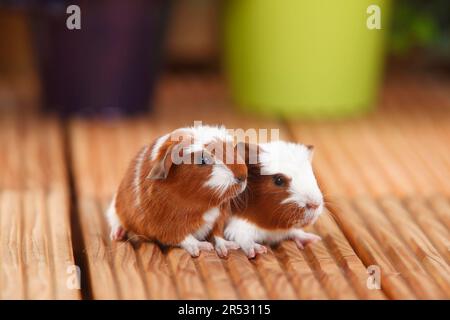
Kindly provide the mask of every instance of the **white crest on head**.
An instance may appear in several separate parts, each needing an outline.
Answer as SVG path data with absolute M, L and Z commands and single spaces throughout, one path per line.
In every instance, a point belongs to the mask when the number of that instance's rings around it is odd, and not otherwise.
M 191 132 L 194 140 L 194 144 L 206 145 L 217 140 L 226 142 L 233 141 L 233 137 L 229 134 L 227 129 L 223 126 L 213 126 L 204 125 L 200 126 L 194 126 L 185 129 Z
M 198 146 L 204 147 L 204 146 L 218 141 L 229 142 L 233 142 L 233 137 L 229 134 L 227 129 L 223 126 L 196 126 L 187 129 L 192 131 L 194 143 L 190 148 L 194 151 L 198 151 Z M 220 160 L 218 158 L 213 165 L 211 174 L 209 178 L 205 183 L 206 186 L 218 192 L 219 195 L 223 195 L 230 187 L 236 183 L 236 180 L 232 171 Z M 223 144 L 220 143 L 216 146 L 222 148 Z M 224 153 L 226 150 L 220 150 Z
M 304 208 L 307 203 L 313 203 L 319 205 L 320 212 L 323 205 L 323 196 L 318 186 L 311 163 L 311 151 L 307 146 L 299 144 L 281 141 L 275 141 L 260 145 L 262 150 L 259 156 L 259 160 L 261 164 L 261 175 L 267 175 L 282 174 L 291 179 L 289 189 L 290 196 L 281 203 L 293 202 Z

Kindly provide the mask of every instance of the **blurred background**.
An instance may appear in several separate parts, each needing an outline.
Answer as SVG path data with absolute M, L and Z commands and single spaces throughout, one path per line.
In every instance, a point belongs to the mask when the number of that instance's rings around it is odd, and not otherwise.
M 66 116 L 74 114 L 91 117 L 119 117 L 152 112 L 155 89 L 161 76 L 167 74 L 216 75 L 224 82 L 236 112 L 270 117 L 315 118 L 346 117 L 375 109 L 380 86 L 386 74 L 407 70 L 436 73 L 446 78 L 450 72 L 449 2 L 445 0 L 424 1 L 414 0 L 386 0 L 306 1 L 286 0 L 274 2 L 267 0 L 174 0 L 170 1 L 154 0 L 123 1 L 115 0 L 84 1 L 44 0 L 0 0 L 0 55 L 1 107 L 32 107 Z M 71 3 L 81 8 L 81 30 L 69 30 L 65 23 L 72 14 L 65 11 Z M 370 29 L 367 25 L 372 18 L 379 19 L 381 29 Z M 379 16 L 368 8 L 374 4 L 380 9 Z

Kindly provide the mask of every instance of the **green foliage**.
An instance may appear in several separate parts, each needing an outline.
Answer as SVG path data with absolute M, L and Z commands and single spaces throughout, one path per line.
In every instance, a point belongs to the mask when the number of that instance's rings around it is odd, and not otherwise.
M 391 51 L 395 54 L 400 55 L 408 53 L 411 49 L 420 48 L 430 51 L 434 54 L 443 56 L 450 55 L 450 0 L 432 0 L 428 1 L 420 0 L 397 0 L 395 3 L 395 9 L 392 23 L 391 46 Z

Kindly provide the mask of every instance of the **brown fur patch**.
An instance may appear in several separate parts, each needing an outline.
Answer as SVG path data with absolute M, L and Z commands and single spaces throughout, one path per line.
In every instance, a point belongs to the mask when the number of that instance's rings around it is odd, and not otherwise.
M 298 205 L 288 203 L 284 204 L 280 203 L 291 195 L 288 190 L 290 181 L 286 178 L 286 183 L 283 187 L 275 185 L 274 180 L 275 175 L 261 175 L 261 168 L 259 164 L 248 164 L 248 180 L 246 190 L 234 200 L 232 202 L 232 213 L 246 219 L 260 227 L 271 230 L 284 229 L 288 229 L 299 225 L 300 220 L 303 218 L 304 212 Z

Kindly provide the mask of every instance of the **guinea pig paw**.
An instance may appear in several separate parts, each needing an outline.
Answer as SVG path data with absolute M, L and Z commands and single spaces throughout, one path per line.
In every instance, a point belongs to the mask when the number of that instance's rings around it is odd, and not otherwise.
M 266 246 L 255 243 L 254 247 L 256 252 L 256 253 L 261 254 L 266 254 L 267 252 L 267 248 Z
M 188 235 L 180 244 L 181 247 L 190 253 L 192 257 L 197 257 L 200 255 L 200 251 L 213 251 L 214 249 L 213 245 L 209 242 L 205 241 L 201 241 L 197 240 L 194 236 L 190 235 Z
M 110 235 L 111 240 L 117 241 L 121 241 L 125 239 L 127 233 L 125 229 L 121 226 L 119 226 L 117 227 L 112 229 Z
M 224 239 L 216 239 L 216 242 L 215 249 L 220 258 L 224 258 L 228 256 L 228 250 L 236 250 L 240 248 L 239 244 L 233 241 L 229 241 Z
M 298 248 L 303 250 L 305 246 L 309 244 L 309 243 L 313 243 L 321 240 L 321 237 L 317 235 L 311 233 L 307 233 L 305 232 L 300 236 L 298 236 L 294 238 L 294 240 Z
M 243 250 L 246 254 L 249 259 L 255 258 L 256 254 L 266 254 L 267 252 L 267 248 L 264 246 L 256 243 L 252 243 L 251 245 L 243 247 Z
M 205 241 L 199 241 L 198 244 L 199 250 L 204 251 L 212 251 L 214 250 L 214 246 L 209 242 Z
M 209 242 L 205 241 L 196 241 L 198 242 L 188 244 L 183 246 L 184 249 L 190 253 L 192 257 L 197 257 L 200 255 L 200 251 L 213 251 L 214 249 L 213 245 Z
M 217 254 L 220 258 L 224 258 L 228 256 L 228 248 L 227 250 L 226 246 L 222 245 L 216 245 L 215 248 L 215 250 Z

